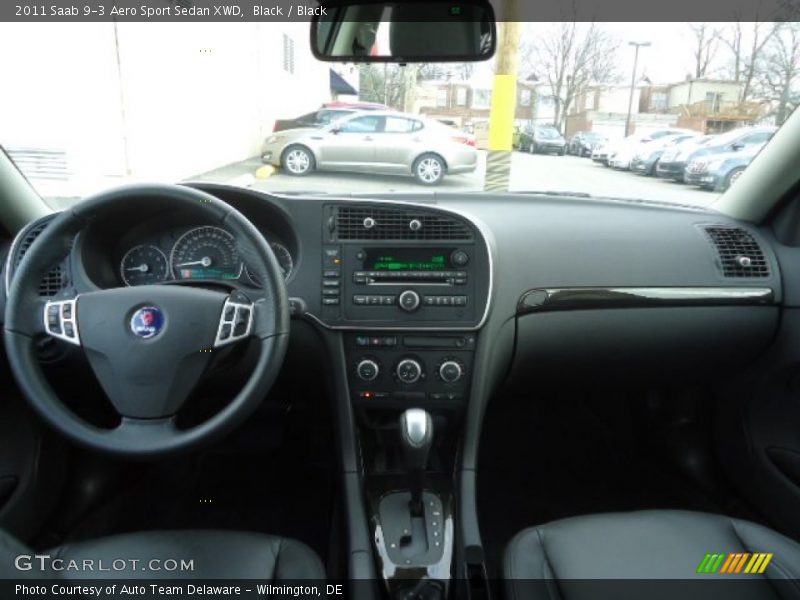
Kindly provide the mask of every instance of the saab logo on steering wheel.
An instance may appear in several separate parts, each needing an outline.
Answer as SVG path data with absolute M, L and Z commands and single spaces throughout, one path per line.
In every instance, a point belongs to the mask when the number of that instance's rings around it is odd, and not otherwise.
M 130 320 L 130 329 L 136 335 L 144 339 L 148 339 L 153 337 L 160 333 L 164 325 L 164 317 L 162 311 L 156 307 L 152 306 L 145 306 L 135 311 Z

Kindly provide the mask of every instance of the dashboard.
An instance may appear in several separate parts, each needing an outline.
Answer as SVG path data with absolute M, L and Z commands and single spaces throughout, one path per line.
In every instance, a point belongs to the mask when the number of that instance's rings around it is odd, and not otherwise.
M 564 364 L 577 372 L 588 366 L 608 376 L 623 359 L 632 364 L 645 363 L 657 371 L 666 358 L 684 357 L 687 370 L 717 359 L 722 364 L 739 364 L 763 348 L 775 331 L 784 288 L 773 247 L 756 228 L 710 211 L 695 208 L 599 199 L 446 193 L 373 196 L 281 196 L 218 184 L 192 184 L 221 199 L 245 215 L 268 240 L 284 273 L 293 316 L 342 335 L 355 390 L 370 394 L 395 389 L 436 394 L 466 394 L 479 337 L 499 346 L 492 356 L 497 373 L 544 378 L 560 373 Z M 92 223 L 77 237 L 69 257 L 42 289 L 42 295 L 55 295 L 68 286 L 78 291 L 163 282 L 258 287 L 233 236 L 218 224 L 204 220 L 201 211 L 169 212 L 143 199 L 112 221 Z M 9 267 L 13 269 L 41 223 L 22 232 L 11 251 Z

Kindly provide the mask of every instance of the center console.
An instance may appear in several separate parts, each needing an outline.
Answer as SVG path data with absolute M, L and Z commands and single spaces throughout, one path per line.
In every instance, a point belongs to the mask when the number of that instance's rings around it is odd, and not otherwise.
M 448 596 L 453 571 L 455 502 L 453 476 L 461 423 L 469 397 L 478 332 L 486 316 L 491 291 L 492 267 L 488 244 L 477 225 L 462 216 L 432 207 L 374 202 L 351 202 L 326 205 L 322 236 L 322 279 L 318 320 L 326 327 L 342 331 L 349 400 L 356 418 L 375 559 L 391 598 L 422 597 L 442 600 Z

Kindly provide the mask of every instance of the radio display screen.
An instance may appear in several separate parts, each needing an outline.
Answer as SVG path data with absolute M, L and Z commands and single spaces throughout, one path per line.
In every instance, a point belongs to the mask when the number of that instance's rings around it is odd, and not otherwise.
M 454 249 L 450 248 L 371 248 L 366 250 L 363 269 L 373 271 L 437 271 L 451 269 L 450 256 Z

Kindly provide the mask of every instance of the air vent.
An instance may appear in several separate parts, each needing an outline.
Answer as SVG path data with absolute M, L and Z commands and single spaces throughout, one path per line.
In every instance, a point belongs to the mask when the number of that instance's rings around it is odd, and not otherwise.
M 42 233 L 54 216 L 54 215 L 43 218 L 37 222 L 26 231 L 15 249 L 15 253 L 13 259 L 13 268 L 8 275 L 12 276 L 35 240 Z M 54 296 L 66 286 L 65 273 L 62 265 L 57 265 L 47 273 L 40 283 L 39 290 L 39 295 L 46 297 Z
M 722 272 L 725 277 L 738 278 L 759 278 L 768 277 L 770 273 L 769 265 L 762 249 L 752 234 L 743 228 L 727 226 L 709 226 L 704 228 L 715 247 Z
M 338 207 L 335 214 L 335 235 L 338 240 L 434 240 L 438 241 L 457 240 L 472 240 L 471 230 L 463 222 L 451 217 L 418 211 L 400 209 L 373 207 L 348 207 Z

